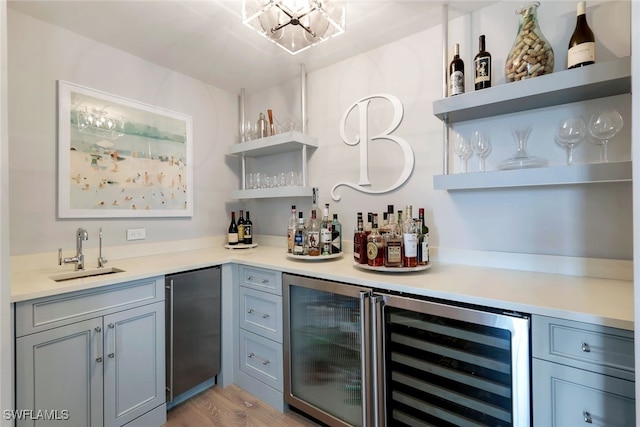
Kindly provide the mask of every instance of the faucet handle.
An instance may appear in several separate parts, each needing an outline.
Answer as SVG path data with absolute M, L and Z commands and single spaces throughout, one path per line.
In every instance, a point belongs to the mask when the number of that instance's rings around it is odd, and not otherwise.
M 98 259 L 98 267 L 100 268 L 104 267 L 104 263 L 105 265 L 108 261 L 107 259 L 101 256 L 99 256 Z
M 62 266 L 62 248 L 59 248 L 58 251 L 58 265 Z

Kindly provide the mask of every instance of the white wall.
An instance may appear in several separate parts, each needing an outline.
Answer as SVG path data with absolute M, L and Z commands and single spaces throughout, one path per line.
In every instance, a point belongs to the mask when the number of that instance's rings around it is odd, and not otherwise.
M 235 135 L 237 116 L 237 95 L 205 84 L 138 58 L 37 20 L 9 9 L 8 14 L 9 54 L 9 124 L 11 247 L 12 255 L 53 252 L 62 247 L 68 255 L 75 251 L 75 229 L 79 226 L 87 227 L 90 235 L 87 248 L 98 247 L 97 231 L 101 226 L 104 230 L 104 246 L 125 245 L 125 228 L 146 226 L 147 242 L 161 242 L 223 234 L 226 229 L 228 211 L 237 205 L 228 202 L 229 190 L 235 187 L 237 162 L 224 156 Z M 193 217 L 176 219 L 57 219 L 56 200 L 57 177 L 56 160 L 57 147 L 56 124 L 56 83 L 58 79 L 64 80 L 191 116 L 193 120 L 195 204 Z M 56 266 L 56 259 L 52 256 L 51 266 Z
M 308 132 L 319 138 L 320 148 L 312 154 L 309 167 L 311 184 L 320 187 L 321 204 L 331 202 L 331 211 L 338 213 L 348 234 L 354 229 L 357 211 L 382 212 L 390 202 L 401 209 L 407 204 L 426 209 L 433 245 L 442 248 L 619 259 L 631 260 L 633 239 L 628 231 L 632 224 L 631 183 L 450 192 L 433 190 L 432 177 L 442 173 L 442 123 L 432 114 L 432 101 L 441 98 L 442 30 L 437 27 L 312 73 L 308 74 Z M 415 169 L 407 183 L 395 192 L 381 195 L 367 195 L 342 186 L 338 191 L 343 199 L 336 203 L 330 199 L 330 189 L 339 181 L 357 182 L 359 171 L 359 147 L 347 145 L 340 140 L 340 117 L 352 103 L 365 96 L 378 93 L 394 94 L 404 103 L 404 120 L 394 133 L 410 143 L 415 153 Z M 586 118 L 607 104 L 620 109 L 627 126 L 610 144 L 611 161 L 630 159 L 630 94 L 599 100 L 468 122 L 454 126 L 452 136 L 459 132 L 467 137 L 474 129 L 489 130 L 494 148 L 487 160 L 487 170 L 495 169 L 497 163 L 513 154 L 516 146 L 510 128 L 525 125 L 534 126 L 529 143 L 529 153 L 549 159 L 550 165 L 563 165 L 566 153 L 552 141 L 554 130 L 561 116 L 581 114 Z M 518 21 L 514 13 L 520 2 L 504 2 L 450 22 L 448 44 L 461 43 L 461 54 L 467 68 L 467 91 L 472 90 L 471 63 L 476 52 L 478 35 L 487 34 L 487 48 L 493 55 L 494 85 L 504 84 L 503 65 L 516 33 Z M 630 2 L 603 2 L 589 1 L 588 20 L 597 37 L 597 60 L 604 61 L 630 54 Z M 557 72 L 566 68 L 566 46 L 575 22 L 575 2 L 543 1 L 539 11 L 539 20 L 543 32 L 554 48 Z M 298 83 L 294 82 L 248 96 L 248 117 L 256 119 L 259 111 L 272 108 L 275 114 L 299 114 Z M 402 160 L 396 145 L 388 141 L 376 141 L 369 145 L 369 174 L 374 188 L 384 188 L 397 178 Z M 275 234 L 284 229 L 290 204 L 281 200 L 247 203 L 255 222 L 259 221 L 259 233 Z M 598 160 L 599 152 L 595 144 L 583 143 L 576 151 L 576 163 L 590 163 Z M 371 129 L 385 127 L 387 118 L 372 113 Z M 452 153 L 451 168 L 454 173 L 459 172 L 459 162 Z M 469 159 L 469 171 L 478 171 L 478 159 Z M 303 207 L 308 215 L 309 200 L 292 200 Z M 289 168 L 292 157 L 271 168 Z

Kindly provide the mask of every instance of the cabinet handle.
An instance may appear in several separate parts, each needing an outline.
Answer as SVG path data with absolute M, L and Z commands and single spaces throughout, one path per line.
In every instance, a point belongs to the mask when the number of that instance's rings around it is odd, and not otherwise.
M 262 365 L 268 365 L 270 362 L 270 360 L 262 358 L 256 355 L 252 352 L 248 354 L 248 358 L 254 358 L 260 361 L 261 361 Z
M 115 345 L 115 341 L 114 332 L 113 332 L 109 334 L 111 335 L 110 343 L 110 347 L 111 351 L 107 356 L 110 358 L 114 358 L 115 356 L 115 351 L 114 349 Z M 115 327 L 114 323 L 110 323 L 106 326 L 108 326 L 108 328 L 113 330 Z
M 583 352 L 591 352 L 591 350 L 589 344 L 585 342 L 582 342 L 581 347 Z
M 269 318 L 271 316 L 267 313 L 261 313 L 253 309 L 249 309 L 247 312 L 249 314 L 254 314 L 252 313 L 260 314 L 263 319 Z
M 111 353 L 109 353 L 108 356 L 110 358 L 114 358 L 115 356 L 113 352 Z
M 100 335 L 102 331 L 102 327 L 98 326 L 94 328 L 94 329 L 97 335 L 98 335 L 96 339 L 97 343 L 97 355 L 98 355 L 95 360 L 97 363 L 101 363 L 103 361 L 102 354 L 103 353 L 102 348 L 102 343 L 103 339 Z
M 583 411 L 583 418 L 585 423 L 587 423 L 592 424 L 593 422 L 592 416 L 587 410 Z
M 260 283 L 265 284 L 269 282 L 269 280 L 267 279 L 261 279 L 255 278 L 252 276 L 248 276 L 247 281 L 253 281 L 262 282 Z

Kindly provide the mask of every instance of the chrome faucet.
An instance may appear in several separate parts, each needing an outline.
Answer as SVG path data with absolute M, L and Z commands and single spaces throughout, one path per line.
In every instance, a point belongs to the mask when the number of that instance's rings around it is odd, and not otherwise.
M 108 262 L 108 260 L 102 256 L 102 243 L 103 233 L 102 228 L 100 228 L 99 233 L 99 250 L 98 263 L 98 267 L 100 268 L 104 267 L 104 264 Z
M 58 252 L 59 258 L 59 265 L 71 263 L 75 263 L 75 270 L 84 270 L 84 256 L 82 252 L 82 240 L 88 240 L 88 233 L 86 229 L 79 227 L 76 232 L 76 239 L 77 251 L 76 256 L 62 259 L 62 249 L 60 248 Z

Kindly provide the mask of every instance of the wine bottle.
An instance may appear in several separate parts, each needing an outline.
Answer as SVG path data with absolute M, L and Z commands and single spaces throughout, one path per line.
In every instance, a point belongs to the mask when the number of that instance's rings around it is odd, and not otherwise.
M 449 63 L 449 96 L 453 96 L 465 93 L 464 86 L 464 64 L 463 60 L 459 57 L 459 44 L 454 44 L 454 56 L 453 60 Z
M 231 222 L 228 229 L 228 244 L 231 245 L 237 245 L 238 243 L 238 229 L 235 218 L 235 213 L 233 210 L 231 213 Z
M 243 244 L 245 243 L 244 238 L 244 230 L 245 222 L 244 217 L 243 210 L 239 210 L 239 217 L 237 221 L 238 235 L 238 242 L 239 244 Z
M 568 47 L 568 53 L 567 68 L 570 69 L 589 65 L 595 63 L 595 37 L 586 20 L 585 7 L 585 1 L 579 1 L 577 5 L 577 13 L 576 26 L 570 39 Z
M 252 222 L 250 219 L 250 213 L 248 210 L 246 213 L 246 218 L 244 226 L 244 243 L 249 245 L 252 244 Z
M 429 262 L 429 229 L 425 222 L 424 215 L 424 208 L 419 208 L 419 220 L 421 229 L 419 233 L 418 250 L 418 265 L 427 265 Z
M 492 76 L 491 67 L 491 54 L 484 49 L 486 49 L 485 42 L 485 35 L 479 35 L 479 51 L 474 60 L 474 80 L 475 90 L 479 90 L 491 87 L 491 80 Z

